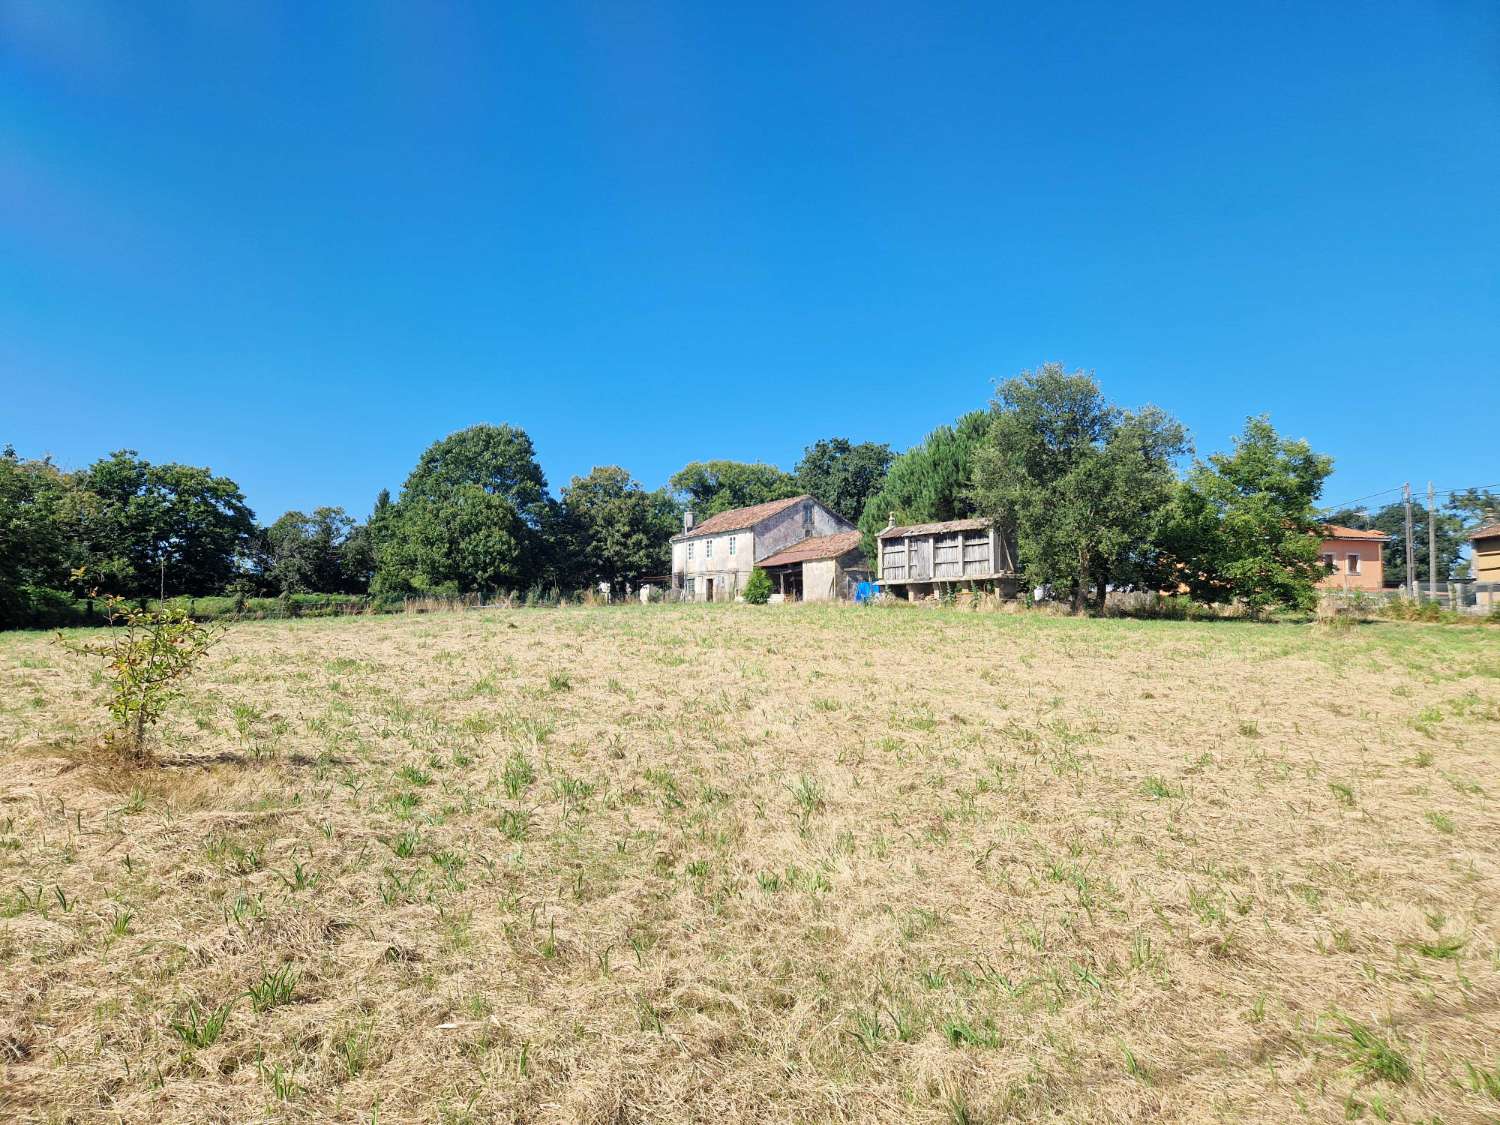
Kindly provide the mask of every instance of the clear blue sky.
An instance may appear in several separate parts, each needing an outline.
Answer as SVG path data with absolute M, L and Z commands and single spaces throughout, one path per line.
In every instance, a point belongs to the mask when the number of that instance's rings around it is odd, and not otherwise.
M 833 434 L 906 446 L 989 397 L 992 381 L 1051 360 L 1093 370 L 1122 405 L 1156 402 L 1185 421 L 1203 454 L 1225 446 L 1246 415 L 1259 412 L 1337 458 L 1329 502 L 1428 477 L 1444 487 L 1500 482 L 1500 8 L 1490 0 L 1394 4 L 1145 5 L 713 4 L 144 3 L 0 0 L 0 440 L 75 468 L 116 447 L 211 467 L 238 480 L 261 519 L 330 502 L 364 515 L 381 486 L 396 488 L 427 443 L 469 423 L 509 421 L 530 431 L 554 491 L 595 464 L 621 463 L 652 487 L 693 458 L 764 459 L 791 468 L 806 443 Z

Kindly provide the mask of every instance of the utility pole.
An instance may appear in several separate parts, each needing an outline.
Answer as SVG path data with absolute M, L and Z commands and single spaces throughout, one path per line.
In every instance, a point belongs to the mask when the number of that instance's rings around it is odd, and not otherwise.
M 1414 566 L 1413 535 L 1413 520 L 1410 483 L 1406 482 L 1403 489 L 1405 521 L 1405 550 L 1407 595 L 1414 600 L 1417 596 L 1417 581 Z
M 1429 557 L 1429 596 L 1431 600 L 1436 601 L 1437 595 L 1437 565 L 1436 540 L 1435 495 L 1433 483 L 1429 480 L 1427 495 L 1427 511 L 1426 516 L 1427 522 Z

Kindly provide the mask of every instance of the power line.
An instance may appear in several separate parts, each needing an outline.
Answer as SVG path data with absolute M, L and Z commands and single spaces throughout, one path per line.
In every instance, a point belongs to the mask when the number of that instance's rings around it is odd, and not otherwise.
M 1450 495 L 1458 492 L 1473 491 L 1480 492 L 1487 491 L 1491 489 L 1500 488 L 1500 482 L 1477 486 L 1468 486 L 1457 488 L 1437 491 L 1436 495 Z
M 1401 491 L 1403 487 L 1398 485 L 1381 491 L 1340 503 L 1322 506 L 1318 511 L 1330 511 L 1342 508 L 1351 507 L 1363 501 L 1388 494 L 1388 493 Z
M 1316 511 L 1327 512 L 1352 507 L 1364 501 L 1396 492 L 1401 492 L 1404 486 L 1394 486 L 1384 490 L 1341 503 L 1322 506 Z M 1500 488 L 1500 482 L 1476 486 L 1466 486 L 1434 491 L 1433 496 L 1448 496 L 1456 493 L 1472 491 L 1479 492 Z

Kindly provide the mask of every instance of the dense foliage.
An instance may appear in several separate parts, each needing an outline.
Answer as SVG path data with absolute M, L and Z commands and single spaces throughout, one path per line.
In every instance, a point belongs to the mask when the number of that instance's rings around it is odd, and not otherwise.
M 378 592 L 461 593 L 491 591 L 528 585 L 544 577 L 548 565 L 547 535 L 555 521 L 552 502 L 530 438 L 515 427 L 480 425 L 462 430 L 428 447 L 406 480 L 399 498 L 384 511 L 374 528 L 375 588 Z
M 956 519 L 975 515 L 976 509 L 972 493 L 974 452 L 990 424 L 990 414 L 976 410 L 961 417 L 953 426 L 939 426 L 919 445 L 894 458 L 880 489 L 867 500 L 857 526 L 864 534 L 865 553 L 874 558 L 874 536 L 893 519 L 900 524 Z
M 646 491 L 626 470 L 615 465 L 594 468 L 587 476 L 577 477 L 563 490 L 562 503 L 567 548 L 572 560 L 569 573 L 585 582 L 609 582 L 613 588 L 645 577 L 665 574 L 670 568 L 670 537 L 679 526 L 680 510 L 667 490 Z
M 176 592 L 209 593 L 224 589 L 235 575 L 235 559 L 256 534 L 254 516 L 236 482 L 203 468 L 170 463 L 155 465 L 123 449 L 77 473 L 76 484 L 87 497 L 79 531 L 88 570 L 106 592 L 136 597 L 157 594 L 167 585 Z
M 747 581 L 743 591 L 743 597 L 748 604 L 763 605 L 768 602 L 773 592 L 773 585 L 768 572 L 756 566 Z
M 814 496 L 831 510 L 853 523 L 859 520 L 870 497 L 880 491 L 895 455 L 888 444 L 869 442 L 855 444 L 839 437 L 818 441 L 805 449 L 803 458 L 796 467 L 795 474 L 798 491 Z
M 1060 365 L 1051 364 L 1002 384 L 995 398 L 988 427 L 973 452 L 973 495 L 976 507 L 1012 531 L 1027 584 L 1051 589 L 1079 611 L 1087 600 L 1101 609 L 1109 586 L 1138 582 L 1155 553 L 1164 516 L 1176 485 L 1174 462 L 1188 450 L 1183 426 L 1153 406 L 1131 414 L 1107 402 L 1091 374 L 1067 374 Z
M 801 493 L 796 477 L 772 465 L 724 460 L 691 462 L 670 478 L 669 485 L 699 520 L 728 510 L 793 497 Z
M 287 512 L 261 533 L 260 544 L 263 553 L 258 561 L 264 585 L 278 593 L 361 593 L 368 589 L 373 575 L 374 557 L 368 529 L 360 525 L 340 507 L 320 507 L 309 514 L 298 511 Z
M 80 497 L 71 479 L 46 460 L 23 460 L 8 446 L 0 454 L 0 628 L 17 626 L 37 620 L 46 625 L 52 623 L 47 603 L 57 599 L 55 591 L 67 584 L 71 567 L 82 561 L 70 532 L 78 526 Z
M 1239 601 L 1256 613 L 1274 606 L 1309 609 L 1315 601 L 1314 584 L 1326 574 L 1320 556 L 1322 521 L 1316 506 L 1323 482 L 1332 470 L 1332 459 L 1314 452 L 1306 441 L 1281 438 L 1266 417 L 1250 418 L 1230 454 L 1213 454 L 1207 461 L 1196 463 L 1176 493 L 1165 536 L 1166 555 L 1177 564 L 1172 574 L 1198 602 Z

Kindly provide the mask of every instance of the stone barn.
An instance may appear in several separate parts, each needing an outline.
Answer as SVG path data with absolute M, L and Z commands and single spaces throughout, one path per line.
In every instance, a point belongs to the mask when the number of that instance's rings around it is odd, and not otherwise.
M 829 535 L 809 538 L 763 559 L 757 564 L 769 574 L 775 590 L 787 601 L 825 601 L 850 599 L 855 583 L 870 577 L 861 543 L 861 533 L 855 529 Z

